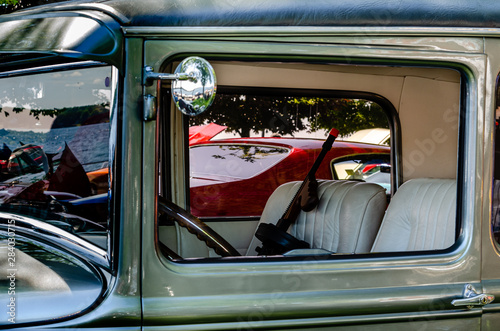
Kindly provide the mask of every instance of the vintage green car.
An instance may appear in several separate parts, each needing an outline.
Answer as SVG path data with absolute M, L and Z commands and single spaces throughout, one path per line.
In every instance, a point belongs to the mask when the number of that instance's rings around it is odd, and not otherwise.
M 500 163 L 495 156 L 500 148 L 500 3 L 496 1 L 303 1 L 104 0 L 62 2 L 0 16 L 0 328 L 106 330 L 301 330 L 318 329 L 433 330 L 499 330 L 500 322 Z M 242 165 L 264 163 L 276 188 L 258 215 L 248 215 L 223 203 L 209 216 L 193 217 L 194 210 L 217 203 L 228 177 L 241 177 Z M 280 141 L 321 139 L 325 150 L 335 137 L 352 150 L 321 165 L 329 175 L 316 178 L 310 171 L 305 184 L 284 180 Z M 189 151 L 189 128 L 215 127 L 204 139 L 215 147 L 195 160 Z M 239 205 L 254 205 L 268 185 L 254 179 L 253 187 L 230 192 Z M 352 142 L 351 134 L 361 131 L 390 133 L 388 146 Z M 293 169 L 306 173 L 314 164 L 296 148 Z M 203 189 L 189 190 L 195 162 L 197 173 L 217 174 L 204 179 Z M 224 142 L 247 136 L 235 147 Z M 260 141 L 258 149 L 244 142 Z

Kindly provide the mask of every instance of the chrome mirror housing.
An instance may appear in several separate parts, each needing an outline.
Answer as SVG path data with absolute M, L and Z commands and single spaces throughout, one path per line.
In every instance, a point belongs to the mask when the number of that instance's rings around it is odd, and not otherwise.
M 151 86 L 154 80 L 172 80 L 171 88 L 172 96 L 177 108 L 185 115 L 194 116 L 198 115 L 207 110 L 214 100 L 216 92 L 216 80 L 215 71 L 208 61 L 200 57 L 193 56 L 185 59 L 180 63 L 173 74 L 163 73 L 156 73 L 151 66 L 146 66 L 143 71 L 143 86 Z M 145 120 L 150 120 L 155 117 L 156 109 L 156 97 L 145 94 L 144 113 Z
M 199 57 L 188 57 L 182 61 L 176 69 L 174 74 L 179 75 L 179 77 L 187 77 L 187 79 L 177 79 L 173 81 L 171 89 L 173 99 L 177 107 L 184 115 L 195 116 L 200 114 L 207 110 L 214 100 L 216 92 L 216 78 L 214 70 L 210 63 L 204 59 Z

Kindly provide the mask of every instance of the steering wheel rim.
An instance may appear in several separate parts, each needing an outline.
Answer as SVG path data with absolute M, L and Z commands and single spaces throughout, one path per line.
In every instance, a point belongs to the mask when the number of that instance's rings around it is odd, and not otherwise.
M 241 254 L 228 242 L 210 227 L 193 215 L 184 209 L 176 205 L 163 197 L 158 196 L 158 211 L 161 213 L 166 214 L 173 218 L 180 226 L 185 227 L 188 231 L 196 236 L 199 240 L 204 242 L 208 247 L 214 249 L 216 253 L 223 257 L 232 256 L 241 256 Z

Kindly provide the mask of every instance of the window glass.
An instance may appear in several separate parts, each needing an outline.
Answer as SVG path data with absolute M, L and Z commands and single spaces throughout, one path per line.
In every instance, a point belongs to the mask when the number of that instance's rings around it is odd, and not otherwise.
M 0 79 L 0 211 L 31 217 L 50 223 L 70 232 L 81 234 L 89 232 L 102 233 L 102 236 L 93 236 L 97 244 L 105 247 L 108 216 L 108 182 L 109 138 L 110 134 L 109 119 L 112 83 L 112 68 L 107 66 L 24 75 Z

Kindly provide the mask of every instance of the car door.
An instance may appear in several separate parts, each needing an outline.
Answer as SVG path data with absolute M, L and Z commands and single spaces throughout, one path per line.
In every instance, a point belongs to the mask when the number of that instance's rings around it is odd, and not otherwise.
M 476 96 L 483 90 L 476 80 L 484 71 L 480 41 L 473 39 L 461 44 L 460 62 L 445 51 L 447 45 L 434 41 L 408 37 L 404 40 L 415 47 L 410 55 L 382 37 L 369 36 L 356 39 L 357 46 L 347 48 L 352 39 L 339 37 L 325 39 L 322 46 L 301 42 L 292 44 L 254 41 L 249 45 L 244 33 L 234 40 L 206 41 L 196 37 L 192 40 L 149 40 L 144 43 L 144 64 L 168 72 L 185 53 L 206 56 L 214 66 L 220 85 L 254 88 L 311 89 L 332 91 L 371 92 L 392 106 L 396 112 L 388 115 L 391 138 L 391 173 L 393 185 L 388 210 L 380 228 L 390 228 L 389 235 L 379 229 L 371 246 L 363 252 L 313 251 L 296 251 L 287 255 L 259 256 L 254 252 L 246 252 L 244 256 L 215 257 L 207 256 L 184 258 L 178 251 L 182 245 L 205 245 L 182 227 L 190 212 L 179 211 L 162 219 L 163 198 L 189 210 L 187 121 L 164 96 L 169 89 L 162 89 L 160 83 L 143 87 L 143 94 L 157 97 L 160 120 L 155 116 L 150 116 L 143 126 L 142 248 L 143 272 L 142 284 L 144 329 L 167 327 L 174 329 L 265 329 L 293 327 L 297 329 L 365 327 L 369 325 L 379 329 L 481 329 L 482 307 L 473 305 L 461 305 L 465 288 L 481 293 L 481 259 L 478 196 L 481 185 L 472 180 L 476 171 L 475 143 L 479 134 L 475 128 L 480 107 Z M 391 215 L 410 214 L 415 211 L 417 221 L 425 224 L 415 230 L 419 235 L 405 237 L 412 222 L 391 227 Z M 170 237 L 160 238 L 160 226 L 170 224 L 174 229 Z M 349 65 L 350 56 L 362 57 L 364 66 Z M 443 52 L 429 52 L 423 45 L 433 44 Z M 440 59 L 449 65 L 436 67 L 431 62 Z M 367 47 L 375 40 L 388 47 Z M 300 74 L 301 80 L 291 84 L 291 78 Z M 161 144 L 167 145 L 165 154 L 160 153 Z M 447 225 L 440 224 L 440 219 L 450 220 Z M 417 61 L 407 64 L 408 57 Z

